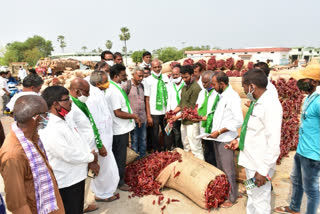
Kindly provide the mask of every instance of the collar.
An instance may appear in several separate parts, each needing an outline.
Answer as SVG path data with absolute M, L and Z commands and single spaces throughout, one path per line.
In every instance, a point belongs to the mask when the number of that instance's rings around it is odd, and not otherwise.
M 230 84 L 229 84 L 225 90 L 220 94 L 219 95 L 220 97 L 224 97 L 224 96 L 228 95 L 228 94 L 230 90 L 230 88 L 232 88 Z
M 158 74 L 153 71 L 150 72 L 152 73 L 156 76 L 158 77 L 163 73 L 161 72 Z
M 110 80 L 119 86 L 120 88 L 121 84 L 116 82 L 112 80 Z M 112 85 L 111 83 L 110 85 Z
M 136 86 L 133 80 L 134 79 L 131 79 L 131 84 L 136 87 L 138 87 L 143 83 L 140 83 L 137 85 Z
M 316 89 L 316 94 L 317 92 L 320 96 L 320 86 L 317 86 Z
M 150 67 L 151 67 L 151 63 L 147 64 L 149 63 L 147 63 L 143 60 L 142 64 L 146 65 Z
M 257 100 L 256 104 L 260 104 L 264 103 L 264 101 L 268 96 L 270 92 L 267 90 L 260 96 L 261 97 Z

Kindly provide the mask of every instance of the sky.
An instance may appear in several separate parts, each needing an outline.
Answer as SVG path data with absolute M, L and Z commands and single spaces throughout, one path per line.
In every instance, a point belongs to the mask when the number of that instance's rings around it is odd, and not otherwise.
M 288 47 L 305 46 L 320 47 L 320 0 L 227 0 L 199 0 L 195 1 L 187 0 L 99 0 L 57 0 L 51 1 L 41 0 L 0 0 L 0 47 L 14 41 L 23 41 L 34 35 L 39 35 L 52 42 L 56 53 L 62 52 L 57 41 L 57 35 L 64 35 L 67 46 L 64 52 L 80 52 L 83 45 L 90 51 L 99 47 L 105 49 L 105 41 L 110 39 L 113 43 L 112 51 L 121 51 L 124 44 L 119 38 L 120 28 L 125 26 L 129 28 L 132 37 L 127 43 L 128 49 L 133 51 L 145 49 L 151 51 L 163 47 L 173 46 L 179 48 L 190 46 L 210 45 L 211 47 L 228 48 L 265 47 Z

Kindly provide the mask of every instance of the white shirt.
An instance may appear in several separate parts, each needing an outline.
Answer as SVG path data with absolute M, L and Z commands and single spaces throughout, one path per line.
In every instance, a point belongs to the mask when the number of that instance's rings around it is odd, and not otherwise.
M 72 125 L 73 123 L 75 126 L 79 133 L 82 140 L 88 144 L 90 149 L 93 150 L 98 151 L 95 140 L 94 135 L 93 129 L 91 125 L 91 123 L 89 119 L 82 111 L 77 105 L 72 102 L 72 106 L 71 111 L 67 114 L 65 118 L 68 124 Z
M 200 77 L 198 81 L 197 82 L 201 89 L 204 90 L 205 90 L 205 89 L 202 83 L 202 77 L 200 74 Z
M 207 111 L 207 116 L 211 111 L 212 107 L 217 94 L 218 93 L 214 90 L 216 89 L 211 89 L 213 90 L 209 97 L 208 96 Z M 198 104 L 198 109 L 200 109 L 203 104 L 203 103 L 205 99 L 205 95 L 207 90 L 206 89 L 202 89 L 199 94 L 198 97 L 196 104 Z M 200 134 L 204 134 L 205 132 L 205 128 L 202 127 L 202 122 L 200 122 Z
M 278 99 L 277 99 L 267 90 L 258 100 L 255 105 L 252 113 L 249 119 L 247 126 L 247 130 L 245 138 L 244 146 L 244 150 L 240 152 L 239 161 L 239 165 L 252 170 L 258 171 L 259 174 L 266 176 L 270 169 L 275 169 L 277 159 L 280 153 L 281 126 L 282 120 L 282 107 Z
M 167 111 L 172 110 L 174 110 L 178 105 L 176 94 L 177 95 L 175 88 L 174 87 L 175 84 L 177 90 L 179 90 L 179 97 L 181 101 L 181 93 L 184 81 L 182 79 L 181 81 L 178 85 L 174 83 L 172 83 L 168 84 L 167 88 L 168 94 Z
M 8 108 L 12 111 L 13 111 L 15 103 L 17 100 L 19 98 L 26 95 L 38 95 L 39 97 L 39 94 L 33 91 L 22 91 L 16 94 L 11 98 L 9 103 L 7 104 L 7 108 Z
M 113 134 L 116 135 L 121 135 L 127 133 L 131 131 L 135 128 L 135 123 L 134 119 L 123 119 L 115 116 L 114 111 L 115 110 L 119 109 L 123 112 L 125 112 L 129 113 L 128 107 L 127 107 L 125 99 L 123 95 L 117 87 L 110 83 L 110 85 L 106 92 L 106 96 L 108 103 L 109 103 L 112 110 L 111 114 L 113 119 Z M 120 87 L 121 88 L 120 84 L 115 83 Z
M 151 68 L 151 63 L 147 64 L 144 60 L 140 66 L 142 66 L 144 69 L 144 67 L 148 67 Z
M 49 162 L 52 167 L 55 177 L 56 177 L 59 189 L 71 186 L 83 180 L 87 177 L 88 164 L 94 160 L 94 156 L 91 151 L 87 143 L 83 141 L 79 134 L 77 129 L 73 126 L 68 125 L 68 123 L 55 115 L 50 114 L 48 124 L 45 129 L 39 131 L 40 138 L 44 145 Z
M 156 102 L 157 88 L 158 80 L 151 75 L 145 79 L 144 86 L 144 94 L 149 97 L 150 109 L 151 116 L 152 115 L 164 115 L 166 112 L 166 108 L 163 104 L 163 106 L 162 110 L 157 110 L 156 107 Z M 162 79 L 166 85 L 166 88 L 169 82 L 169 79 L 167 75 L 162 74 Z M 160 73 L 158 74 L 157 74 L 153 71 L 150 72 L 152 73 L 158 77 L 159 77 Z
M 7 91 L 8 92 L 9 92 L 9 88 L 7 83 L 7 79 L 2 77 L 1 75 L 0 77 L 0 89 L 1 87 L 0 92 L 0 96 L 2 96 L 6 94 L 6 92 L 2 89 L 6 89 Z
M 278 99 L 278 93 L 276 88 L 269 79 L 268 82 L 268 84 L 266 88 L 274 97 Z
M 241 107 L 241 100 L 237 92 L 233 90 L 230 84 L 229 87 L 221 94 L 219 94 L 220 99 L 217 105 L 216 110 L 213 117 L 211 133 L 220 129 L 225 128 L 230 131 L 220 134 L 217 139 L 210 138 L 206 138 L 206 140 L 213 140 L 221 142 L 229 142 L 236 138 L 238 134 L 237 130 L 242 126 L 243 120 L 243 115 Z
M 22 68 L 22 69 L 19 70 L 19 72 L 18 76 L 21 80 L 22 82 L 23 80 L 27 75 L 26 70 Z

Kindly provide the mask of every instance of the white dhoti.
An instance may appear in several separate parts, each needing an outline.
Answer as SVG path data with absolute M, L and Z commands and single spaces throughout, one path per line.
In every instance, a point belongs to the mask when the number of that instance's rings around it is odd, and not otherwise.
M 259 187 L 255 187 L 252 189 L 247 191 L 248 198 L 246 212 L 247 210 L 247 214 L 270 214 L 271 212 L 271 182 L 267 181 L 263 186 Z M 251 170 L 250 170 L 246 168 L 246 175 L 247 179 L 253 178 L 256 172 L 257 171 Z M 274 171 L 272 168 L 269 172 L 269 176 L 272 177 L 274 173 Z

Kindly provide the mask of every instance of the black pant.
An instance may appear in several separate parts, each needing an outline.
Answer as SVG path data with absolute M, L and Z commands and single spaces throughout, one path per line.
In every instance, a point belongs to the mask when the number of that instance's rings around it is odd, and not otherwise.
M 84 202 L 85 184 L 85 180 L 82 181 L 73 185 L 69 187 L 59 189 L 60 194 L 64 205 L 65 211 L 66 214 L 82 214 L 83 212 Z
M 124 133 L 126 134 L 118 135 L 113 135 L 113 139 L 112 150 L 118 167 L 120 179 L 118 186 L 120 187 L 125 184 L 124 180 L 126 163 L 127 150 L 127 146 L 129 141 L 129 133 Z
M 164 117 L 166 115 L 151 115 L 153 122 L 153 127 L 152 140 L 152 144 L 154 151 L 159 151 L 159 153 L 162 149 L 160 148 L 162 147 L 159 142 L 159 127 L 160 125 L 163 135 L 166 135 L 164 130 L 165 126 Z M 166 137 L 164 137 L 164 141 L 165 141 L 166 141 Z M 164 142 L 164 146 L 165 145 L 167 144 Z
M 214 166 L 217 167 L 216 159 L 215 156 L 214 143 L 215 143 L 214 141 L 206 140 L 202 140 L 202 142 L 204 153 L 204 158 L 207 163 L 209 163 Z
M 171 132 L 169 136 L 167 136 L 167 140 L 164 142 L 166 142 L 165 147 L 166 145 L 166 150 L 171 150 L 173 146 L 173 148 L 175 148 L 179 147 L 179 148 L 183 149 L 183 146 L 181 138 L 181 121 L 177 120 L 177 121 L 173 123 L 173 127 Z
M 147 151 L 150 153 L 153 148 L 152 147 L 152 137 L 153 127 L 147 127 Z

